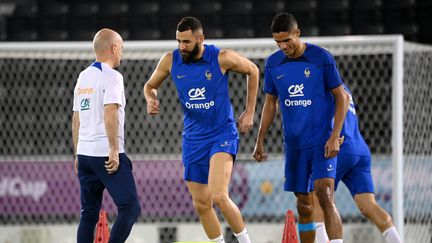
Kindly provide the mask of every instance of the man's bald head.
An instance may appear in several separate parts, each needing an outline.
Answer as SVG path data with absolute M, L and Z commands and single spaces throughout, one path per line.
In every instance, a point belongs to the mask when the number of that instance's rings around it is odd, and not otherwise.
M 94 50 L 97 56 L 105 55 L 111 48 L 113 44 L 121 43 L 123 41 L 121 36 L 116 32 L 110 29 L 106 28 L 104 28 L 97 32 L 93 40 L 93 44 Z

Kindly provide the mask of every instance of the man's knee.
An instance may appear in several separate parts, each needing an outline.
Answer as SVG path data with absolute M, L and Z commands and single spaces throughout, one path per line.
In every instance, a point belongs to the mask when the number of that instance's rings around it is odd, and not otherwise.
M 140 215 L 141 211 L 141 206 L 138 201 L 134 203 L 129 203 L 118 205 L 118 209 L 119 213 L 122 212 L 127 214 L 131 216 L 132 217 L 136 218 Z
M 194 199 L 193 201 L 193 205 L 198 214 L 202 214 L 207 212 L 208 211 L 212 209 L 212 204 L 210 198 L 209 200 L 201 199 Z
M 224 209 L 226 205 L 229 205 L 229 202 L 230 200 L 227 194 L 225 193 L 214 193 L 216 194 L 212 194 L 211 197 L 212 200 L 216 205 L 219 209 L 223 210 L 223 207 Z
M 311 202 L 306 201 L 302 200 L 298 200 L 297 203 L 297 210 L 300 216 L 304 218 L 311 218 L 313 213 L 313 206 Z

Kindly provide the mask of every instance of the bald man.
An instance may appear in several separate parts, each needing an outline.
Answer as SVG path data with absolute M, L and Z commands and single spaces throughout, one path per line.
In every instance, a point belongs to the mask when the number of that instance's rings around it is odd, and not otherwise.
M 132 172 L 132 165 L 124 150 L 124 135 L 125 107 L 126 103 L 123 80 L 123 76 L 113 68 L 119 66 L 122 55 L 123 41 L 120 35 L 111 29 L 102 29 L 94 36 L 93 43 L 96 61 L 79 74 L 74 93 L 72 127 L 75 161 L 75 171 L 79 177 L 81 197 L 81 213 L 77 236 L 77 243 L 88 243 L 93 242 L 95 226 L 98 222 L 104 188 L 106 188 L 118 208 L 118 216 L 111 230 L 109 243 L 116 243 L 125 242 L 139 214 L 141 209 Z

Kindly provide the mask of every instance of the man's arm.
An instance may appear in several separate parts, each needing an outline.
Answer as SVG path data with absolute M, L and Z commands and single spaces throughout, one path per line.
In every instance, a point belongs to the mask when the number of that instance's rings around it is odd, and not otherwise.
M 335 108 L 334 123 L 334 127 L 330 137 L 326 143 L 325 148 L 325 157 L 328 158 L 334 157 L 338 154 L 340 147 L 340 143 L 339 139 L 340 135 L 344 122 L 346 114 L 348 110 L 350 100 L 342 85 L 341 85 L 331 90 L 331 92 L 335 99 Z
M 278 100 L 277 96 L 269 95 L 271 94 L 266 94 L 265 102 L 262 111 L 260 125 L 253 155 L 255 159 L 259 162 L 266 160 L 267 156 L 264 152 L 264 140 L 268 129 L 272 123 L 273 123 L 277 107 L 277 100 Z
M 77 149 L 78 140 L 79 134 L 79 128 L 80 124 L 79 117 L 79 113 L 78 111 L 74 111 L 72 117 L 72 133 L 74 153 L 74 167 L 76 175 L 78 172 Z
M 108 173 L 112 173 L 116 171 L 119 165 L 119 155 L 118 132 L 118 128 L 119 124 L 118 115 L 118 104 L 106 104 L 104 107 L 104 120 L 105 128 L 108 139 L 110 151 L 109 160 L 105 162 L 105 166 L 108 172 Z
M 239 119 L 239 128 L 240 132 L 247 132 L 252 128 L 253 124 L 253 118 L 255 110 L 256 104 L 257 95 L 259 83 L 259 69 L 253 62 L 234 51 L 230 50 L 222 50 L 220 53 L 218 58 L 222 73 L 224 73 L 227 71 L 232 71 L 244 74 L 248 76 L 246 77 L 247 83 L 247 97 L 245 111 L 241 115 Z
M 143 90 L 145 98 L 147 102 L 147 112 L 151 115 L 155 115 L 159 113 L 159 102 L 157 98 L 157 89 L 161 86 L 165 79 L 169 76 L 171 68 L 172 62 L 172 52 L 165 54 L 160 60 L 150 78 L 146 83 Z

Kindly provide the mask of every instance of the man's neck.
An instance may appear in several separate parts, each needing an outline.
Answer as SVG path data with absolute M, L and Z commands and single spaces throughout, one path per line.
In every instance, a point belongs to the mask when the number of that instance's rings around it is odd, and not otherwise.
M 203 57 L 204 49 L 204 45 L 200 45 L 199 47 L 199 51 L 195 58 L 195 60 L 198 60 L 202 58 Z
M 299 46 L 290 58 L 297 58 L 301 57 L 304 53 L 306 48 L 306 43 L 300 42 L 300 45 Z

